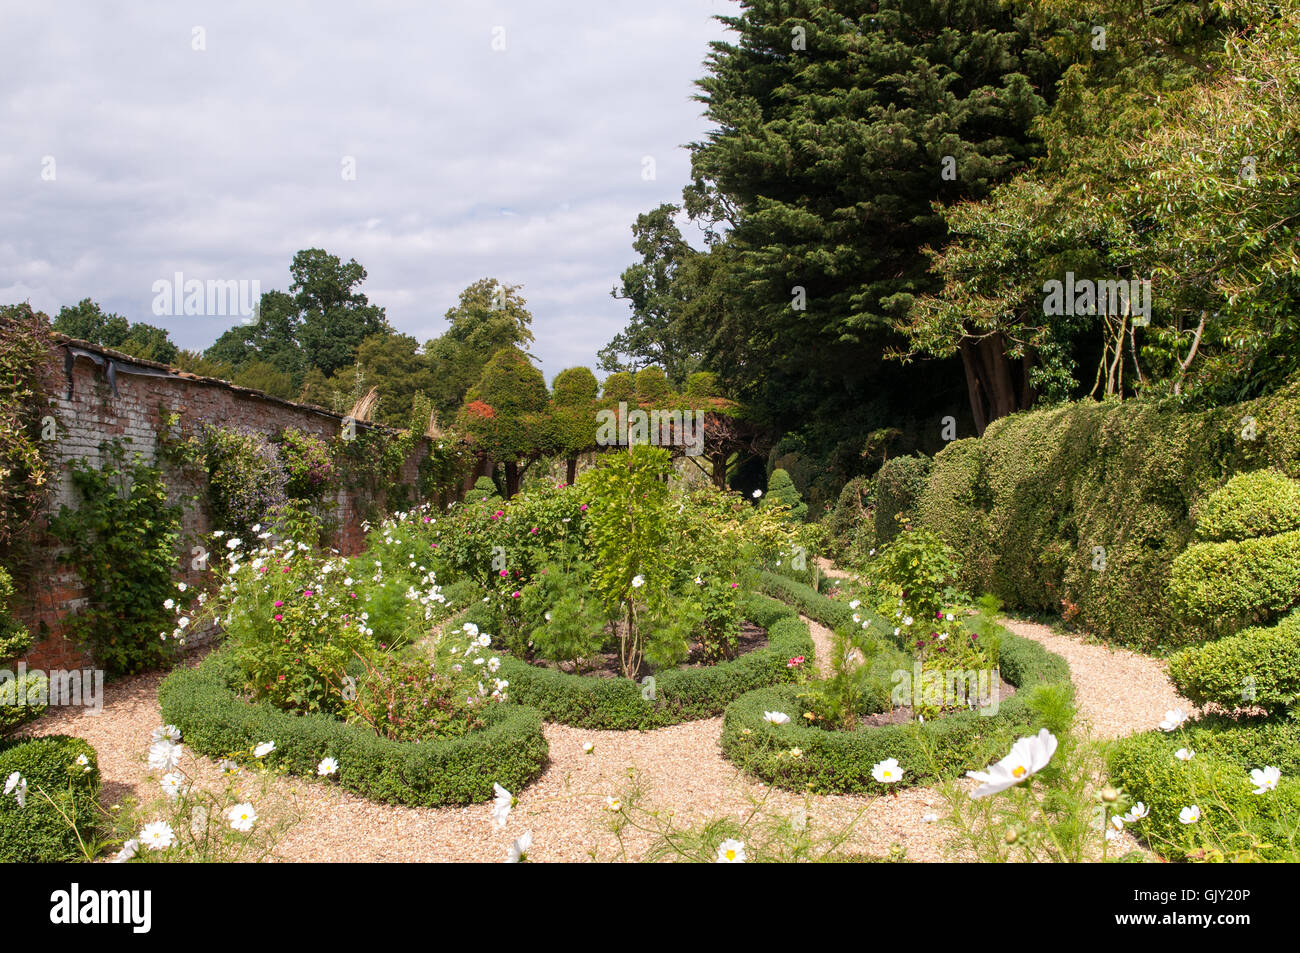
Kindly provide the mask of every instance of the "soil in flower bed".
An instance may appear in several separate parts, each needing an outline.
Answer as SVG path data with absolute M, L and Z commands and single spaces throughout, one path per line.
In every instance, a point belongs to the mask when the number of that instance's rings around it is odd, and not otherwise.
M 583 659 L 579 674 L 584 676 L 618 678 L 623 677 L 619 654 L 616 650 Z M 746 621 L 742 621 L 739 633 L 736 657 L 767 647 L 768 637 L 766 629 Z M 724 660 L 705 660 L 702 643 L 692 644 L 687 660 L 677 668 L 699 668 L 708 666 Z M 574 674 L 574 665 L 570 660 L 558 664 L 542 659 L 534 659 L 529 662 L 537 667 L 554 668 L 569 674 Z
M 877 726 L 908 723 L 916 720 L 916 715 L 912 706 L 897 707 L 890 711 L 860 716 L 857 722 L 857 726 Z M 1004 679 L 1000 679 L 1000 683 L 998 699 L 1000 705 L 1016 693 L 1016 687 Z M 942 718 L 949 714 L 970 710 L 966 708 L 953 708 L 944 710 L 938 717 Z

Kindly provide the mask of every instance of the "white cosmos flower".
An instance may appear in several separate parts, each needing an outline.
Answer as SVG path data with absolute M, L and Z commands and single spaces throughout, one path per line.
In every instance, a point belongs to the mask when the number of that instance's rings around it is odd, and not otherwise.
M 158 742 L 165 739 L 174 743 L 181 741 L 181 731 L 174 725 L 170 724 L 154 729 L 151 735 L 151 742 Z
M 174 772 L 170 772 L 161 779 L 160 785 L 163 792 L 168 798 L 175 798 L 183 791 L 185 778 L 181 774 Z
M 583 746 L 583 752 L 589 755 L 593 753 L 595 746 L 593 742 L 587 741 Z
M 1022 737 L 1016 741 L 1008 755 L 982 772 L 968 771 L 967 776 L 982 783 L 971 795 L 972 798 L 980 798 L 1000 792 L 1020 783 L 1044 767 L 1049 762 L 1057 747 L 1057 738 L 1044 727 L 1035 737 Z
M 754 489 L 752 496 L 755 500 L 759 498 L 763 495 L 761 489 Z
M 1179 813 L 1179 819 L 1182 824 L 1189 825 L 1195 823 L 1200 820 L 1201 814 L 1199 806 L 1193 805 L 1182 808 Z
M 517 863 L 526 861 L 528 852 L 531 848 L 532 838 L 531 832 L 526 832 L 515 840 L 508 851 L 508 863 Z
M 636 575 L 632 580 L 632 586 L 635 588 L 639 588 L 644 585 L 645 581 L 643 575 Z
M 621 800 L 613 797 L 606 797 L 606 809 L 614 813 L 621 811 L 623 806 Z
M 148 765 L 151 769 L 165 773 L 172 771 L 179 765 L 183 752 L 183 747 L 165 738 L 151 744 L 148 755 Z
M 1149 809 L 1142 801 L 1135 802 L 1124 817 L 1125 822 L 1131 824 L 1148 816 L 1149 814 Z
M 1194 750 L 1185 747 L 1178 749 L 1175 753 L 1175 757 L 1181 761 L 1189 761 L 1193 759 L 1195 755 Z
M 110 863 L 125 863 L 133 859 L 138 851 L 139 845 L 139 841 L 133 838 L 126 840 L 123 844 L 121 849 Z
M 337 760 L 332 757 L 326 757 L 319 762 L 317 769 L 318 776 L 328 776 L 336 774 L 339 768 Z
M 901 779 L 904 772 L 896 759 L 891 758 L 875 764 L 871 774 L 876 781 L 887 784 L 896 782 Z
M 904 617 L 902 621 L 904 626 L 911 626 L 914 622 L 913 618 L 909 615 Z
M 168 598 L 163 602 L 163 607 L 168 610 L 172 610 L 175 606 L 174 599 Z
M 1275 790 L 1280 780 L 1281 775 L 1280 768 L 1268 766 L 1261 769 L 1253 769 L 1250 773 L 1251 783 L 1255 785 L 1254 793 L 1258 795 Z
M 788 723 L 790 719 L 788 715 L 782 712 L 765 711 L 763 717 L 766 722 L 776 725 L 782 725 Z
M 164 821 L 157 821 L 146 825 L 140 832 L 139 838 L 149 849 L 157 851 L 166 849 L 175 843 L 175 834 L 170 825 Z
M 83 773 L 90 771 L 89 760 L 85 754 L 81 754 L 75 759 L 75 763 L 83 769 Z
M 1180 709 L 1173 709 L 1166 712 L 1163 720 L 1159 725 L 1160 730 L 1167 732 L 1171 732 L 1175 730 L 1187 720 L 1188 715 Z
M 495 800 L 492 810 L 493 819 L 499 829 L 504 829 L 511 810 L 515 802 L 513 795 L 499 784 L 494 783 Z
M 849 604 L 849 608 L 855 610 L 861 605 L 860 600 L 854 599 Z
M 716 863 L 746 863 L 745 842 L 730 838 L 723 841 L 718 847 Z
M 254 756 L 258 758 L 262 758 L 277 749 L 274 741 L 268 741 L 257 745 L 254 749 Z
M 226 813 L 231 828 L 240 832 L 247 832 L 251 830 L 258 816 L 256 811 L 251 803 L 241 803 L 230 808 Z
M 24 806 L 23 802 L 25 798 L 26 782 L 19 771 L 14 771 L 7 778 L 4 788 L 4 795 L 7 796 L 16 792 L 20 806 Z
M 932 823 L 938 821 L 938 814 L 931 812 L 923 815 L 921 819 L 923 823 Z

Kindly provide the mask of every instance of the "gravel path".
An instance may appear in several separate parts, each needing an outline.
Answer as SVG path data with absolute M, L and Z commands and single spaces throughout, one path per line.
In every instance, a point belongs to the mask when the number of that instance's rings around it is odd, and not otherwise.
M 280 778 L 273 783 L 277 801 L 298 820 L 277 847 L 276 859 L 287 861 L 502 861 L 512 840 L 526 830 L 533 833 L 532 859 L 539 861 L 611 860 L 620 858 L 620 845 L 610 830 L 605 797 L 626 795 L 633 774 L 641 785 L 644 806 L 673 813 L 683 825 L 729 814 L 744 817 L 755 799 L 765 799 L 764 814 L 789 816 L 803 809 L 814 832 L 832 833 L 858 818 L 844 850 L 882 856 L 898 843 L 913 861 L 943 861 L 948 828 L 922 820 L 927 813 L 945 813 L 943 797 L 932 788 L 907 788 L 894 797 L 800 796 L 747 779 L 722 757 L 719 747 L 721 717 L 645 732 L 590 731 L 550 723 L 545 728 L 552 760 L 540 778 L 523 791 L 504 831 L 496 830 L 487 804 L 463 808 L 425 809 L 375 803 L 314 779 Z M 1111 737 L 1152 727 L 1172 707 L 1192 708 L 1169 684 L 1160 660 L 1082 642 L 1038 624 L 1008 620 L 1005 624 L 1015 633 L 1037 640 L 1070 661 L 1082 711 L 1098 736 Z M 161 721 L 155 690 L 163 675 L 151 672 L 106 686 L 104 711 L 98 716 L 68 711 L 50 712 L 29 727 L 36 734 L 67 733 L 86 738 L 99 753 L 106 806 L 133 796 L 150 801 L 158 791 L 144 760 L 151 732 Z M 831 632 L 805 617 L 816 648 L 816 662 L 822 672 L 830 653 Z M 626 830 L 627 854 L 634 860 L 647 848 L 650 836 Z M 200 757 L 197 774 L 206 780 L 217 777 L 216 764 Z M 590 756 L 582 750 L 587 741 L 596 745 Z

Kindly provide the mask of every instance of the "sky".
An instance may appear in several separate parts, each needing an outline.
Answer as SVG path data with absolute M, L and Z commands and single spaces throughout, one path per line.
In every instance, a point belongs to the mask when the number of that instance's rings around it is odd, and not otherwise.
M 624 326 L 629 312 L 609 291 L 633 260 L 631 226 L 639 213 L 679 198 L 689 179 L 688 142 L 702 140 L 710 127 L 693 95 L 710 41 L 729 36 L 713 16 L 737 12 L 729 0 L 427 0 L 423 2 L 138 2 L 126 5 L 48 0 L 40 4 L 5 4 L 0 24 L 0 305 L 25 301 L 53 317 L 60 307 L 90 296 L 110 311 L 168 329 L 178 346 L 201 350 L 239 317 L 154 314 L 156 281 L 260 281 L 260 290 L 288 289 L 291 257 L 300 249 L 317 247 L 366 267 L 364 291 L 395 328 L 423 342 L 446 329 L 445 313 L 465 286 L 485 276 L 520 285 L 534 317 L 534 353 L 549 379 L 565 366 L 596 365 L 596 351 Z

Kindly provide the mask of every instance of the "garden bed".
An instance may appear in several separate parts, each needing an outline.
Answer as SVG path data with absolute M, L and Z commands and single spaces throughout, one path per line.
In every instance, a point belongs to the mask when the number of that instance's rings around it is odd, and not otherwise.
M 220 650 L 194 668 L 175 671 L 160 684 L 158 694 L 164 721 L 177 726 L 191 749 L 214 758 L 226 758 L 272 740 L 276 749 L 265 759 L 297 775 L 315 776 L 321 760 L 330 756 L 338 761 L 337 783 L 373 800 L 429 807 L 478 803 L 492 799 L 494 782 L 516 792 L 539 775 L 546 763 L 548 752 L 538 711 L 520 705 L 490 705 L 484 711 L 485 728 L 457 737 L 404 743 L 380 737 L 367 727 L 316 714 L 292 715 L 271 705 L 246 701 L 239 694 L 240 675 Z
M 719 715 L 731 701 L 756 688 L 777 684 L 792 677 L 787 663 L 794 656 L 812 657 L 814 647 L 806 626 L 791 607 L 761 595 L 749 594 L 742 603 L 742 615 L 753 626 L 766 630 L 768 644 L 730 660 L 710 665 L 684 666 L 652 675 L 653 685 L 628 679 L 566 673 L 508 657 L 502 659 L 501 673 L 509 682 L 511 700 L 539 709 L 547 720 L 585 728 L 610 730 L 647 729 Z

